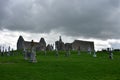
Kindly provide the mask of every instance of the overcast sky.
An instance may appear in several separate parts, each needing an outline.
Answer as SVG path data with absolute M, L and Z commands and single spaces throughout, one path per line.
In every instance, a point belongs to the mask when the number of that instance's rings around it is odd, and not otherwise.
M 16 48 L 16 43 L 19 36 L 19 34 L 23 36 L 25 40 L 30 40 L 30 42 L 33 38 L 35 41 L 39 41 L 40 37 L 44 37 L 46 39 L 47 43 L 54 43 L 54 41 L 59 39 L 60 34 L 62 37 L 64 42 L 71 42 L 75 39 L 95 41 L 95 48 L 98 49 L 109 47 L 118 48 L 120 47 L 120 35 L 119 37 L 120 31 L 120 0 L 0 0 L 0 34 L 1 32 L 0 39 L 0 44 L 6 46 L 12 46 L 15 50 Z

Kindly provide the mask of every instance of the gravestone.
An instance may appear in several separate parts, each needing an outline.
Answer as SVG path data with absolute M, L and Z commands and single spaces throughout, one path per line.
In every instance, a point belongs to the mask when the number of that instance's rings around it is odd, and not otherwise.
M 10 54 L 10 47 L 9 45 L 8 50 L 7 56 L 10 56 L 11 52 Z
M 95 50 L 93 56 L 93 57 L 97 57 Z
M 23 53 L 25 61 L 26 60 L 28 60 L 27 50 L 24 48 Z
M 109 54 L 109 58 L 112 59 L 113 59 L 113 57 L 112 48 L 107 48 L 107 50 Z
M 35 48 L 34 43 L 32 39 L 31 46 L 31 51 L 30 62 L 36 63 L 37 62 L 36 57 L 36 46 Z
M 44 52 L 45 57 L 47 54 L 46 49 Z
M 31 55 L 31 50 L 29 49 L 25 50 L 27 51 L 27 57 L 30 61 Z
M 109 58 L 112 59 L 113 59 L 113 55 L 112 51 L 109 51 Z
M 88 47 L 88 54 L 91 54 L 91 49 L 92 48 Z

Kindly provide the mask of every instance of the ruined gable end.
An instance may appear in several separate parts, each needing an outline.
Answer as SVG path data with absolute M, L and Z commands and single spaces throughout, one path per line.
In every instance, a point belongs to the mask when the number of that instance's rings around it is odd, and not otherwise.
M 46 50 L 46 42 L 44 38 L 41 38 L 39 42 L 39 44 L 37 48 L 37 50 L 42 50 L 42 51 Z
M 17 50 L 22 50 L 23 48 L 24 40 L 22 36 L 19 36 L 17 43 Z

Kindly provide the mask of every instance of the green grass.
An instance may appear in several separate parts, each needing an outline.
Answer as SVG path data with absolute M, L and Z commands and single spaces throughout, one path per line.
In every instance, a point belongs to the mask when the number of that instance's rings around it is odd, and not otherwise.
M 76 51 L 72 52 L 70 56 L 69 57 L 65 57 L 64 54 L 66 52 L 62 51 L 58 52 L 62 54 L 59 55 L 59 57 L 55 57 L 55 51 L 51 52 L 47 52 L 47 57 L 46 55 L 45 57 L 43 52 L 38 52 L 37 55 L 37 63 L 30 63 L 29 61 L 25 61 L 22 55 L 9 56 L 0 56 L 0 80 L 120 80 L 120 54 L 119 52 L 115 53 L 113 61 L 108 58 L 108 54 L 99 52 L 98 54 L 97 52 L 97 58 L 92 57 L 92 55 L 90 55 L 84 52 L 81 53 L 80 56 L 78 56 Z

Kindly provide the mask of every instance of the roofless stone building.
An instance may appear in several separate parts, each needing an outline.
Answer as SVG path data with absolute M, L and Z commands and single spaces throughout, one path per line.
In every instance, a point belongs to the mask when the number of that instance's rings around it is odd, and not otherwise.
M 55 42 L 55 46 L 56 50 L 65 50 L 65 45 L 61 38 L 61 37 L 60 35 L 59 39 L 60 40 Z
M 31 41 L 25 41 L 22 36 L 19 36 L 17 43 L 17 50 L 21 50 L 26 49 L 30 50 L 31 46 Z M 44 39 L 45 38 L 41 38 L 39 42 L 34 42 L 34 46 L 36 47 L 36 50 L 42 50 L 42 51 L 46 50 L 46 43 Z
M 94 42 L 89 41 L 75 40 L 73 41 L 75 42 L 69 43 L 65 43 L 65 45 L 61 38 L 61 35 L 58 42 L 57 40 L 55 43 L 55 45 L 57 50 L 74 50 L 87 51 L 89 50 L 94 51 Z
M 61 36 L 60 36 L 58 41 L 55 42 L 55 49 L 59 51 L 60 50 L 68 50 L 66 51 L 70 50 L 74 50 L 87 51 L 89 50 L 94 51 L 94 42 L 90 41 L 75 40 L 71 43 L 64 43 L 62 40 Z M 42 50 L 42 51 L 47 50 L 53 50 L 53 46 L 49 44 L 46 46 L 46 40 L 45 42 L 44 38 L 41 38 L 39 42 L 34 42 L 34 46 L 35 46 L 37 51 Z M 31 41 L 25 41 L 22 36 L 19 36 L 19 38 L 17 44 L 17 50 L 29 49 L 28 50 L 32 47 L 30 47 L 31 45 Z
M 74 50 L 87 51 L 89 50 L 94 51 L 94 42 L 88 41 L 77 40 L 74 40 L 73 44 L 72 42 L 72 49 Z

